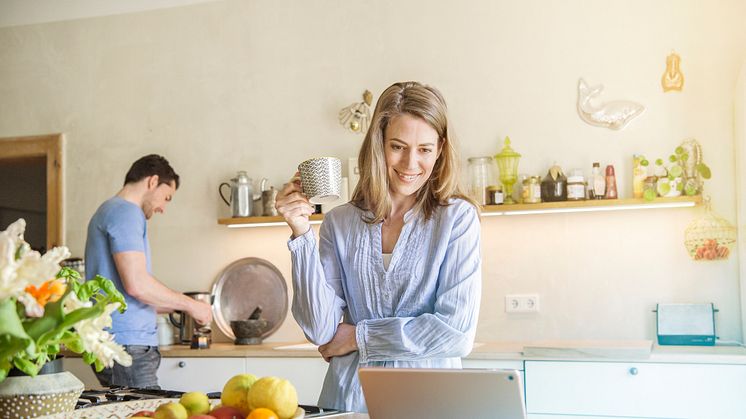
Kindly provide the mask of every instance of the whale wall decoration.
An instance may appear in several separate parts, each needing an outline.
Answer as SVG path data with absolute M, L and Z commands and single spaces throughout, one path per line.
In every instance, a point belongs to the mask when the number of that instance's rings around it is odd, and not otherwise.
M 577 108 L 580 118 L 585 122 L 591 125 L 595 126 L 608 128 L 614 130 L 622 130 L 630 121 L 644 112 L 645 107 L 635 102 L 619 100 L 599 103 L 595 103 L 595 99 L 603 91 L 603 85 L 590 86 L 581 78 L 578 83 L 578 91 Z

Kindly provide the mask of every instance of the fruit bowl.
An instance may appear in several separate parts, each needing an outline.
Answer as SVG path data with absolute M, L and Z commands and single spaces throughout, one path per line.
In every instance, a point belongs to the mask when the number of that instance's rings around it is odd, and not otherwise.
M 41 419 L 98 419 L 102 418 L 119 419 L 127 419 L 133 414 L 140 411 L 147 410 L 153 411 L 162 404 L 170 402 L 178 402 L 178 399 L 146 399 L 140 400 L 113 403 L 76 410 L 59 414 L 41 417 Z M 291 419 L 303 419 L 305 415 L 305 411 L 299 406 L 295 414 Z M 219 404 L 220 400 L 210 400 L 213 406 Z

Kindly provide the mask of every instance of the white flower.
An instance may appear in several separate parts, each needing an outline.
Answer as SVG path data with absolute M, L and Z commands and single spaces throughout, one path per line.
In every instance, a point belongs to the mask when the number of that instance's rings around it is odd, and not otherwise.
M 107 367 L 112 367 L 115 361 L 121 365 L 126 367 L 132 365 L 132 358 L 124 349 L 121 345 L 117 344 L 114 340 L 114 336 L 103 329 L 111 327 L 112 324 L 111 313 L 119 307 L 120 303 L 112 303 L 107 305 L 104 311 L 100 316 L 80 321 L 73 326 L 80 337 L 85 351 L 92 353 Z M 91 307 L 91 302 L 81 302 L 74 293 L 70 293 L 63 304 L 63 309 L 66 314 L 78 308 Z
M 23 234 L 26 228 L 24 219 L 19 219 L 8 227 L 5 231 L 0 232 L 0 300 L 12 297 L 20 297 L 28 285 L 38 286 L 47 281 L 54 278 L 60 269 L 59 263 L 70 256 L 69 250 L 65 247 L 57 247 L 42 255 L 38 252 L 29 250 L 29 245 L 23 241 Z

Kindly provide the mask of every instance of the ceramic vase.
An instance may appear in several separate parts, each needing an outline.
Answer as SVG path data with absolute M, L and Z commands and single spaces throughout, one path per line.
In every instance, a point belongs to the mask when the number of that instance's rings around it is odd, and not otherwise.
M 11 370 L 10 374 L 0 385 L 0 418 L 14 419 L 19 418 L 31 418 L 60 413 L 73 411 L 77 401 L 84 388 L 83 383 L 71 373 L 62 369 L 62 359 L 57 359 L 46 364 L 36 377 L 31 377 L 16 370 Z

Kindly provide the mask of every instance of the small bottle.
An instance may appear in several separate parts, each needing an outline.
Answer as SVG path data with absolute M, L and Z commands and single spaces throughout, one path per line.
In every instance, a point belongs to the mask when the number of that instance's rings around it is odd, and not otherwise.
M 618 195 L 617 194 L 617 190 L 615 177 L 615 173 L 613 165 L 607 165 L 606 170 L 606 177 L 605 181 L 606 185 L 605 194 L 605 199 L 617 199 Z
M 606 190 L 606 181 L 600 169 L 600 163 L 594 161 L 592 172 L 593 196 L 594 199 L 604 199 L 605 194 Z

